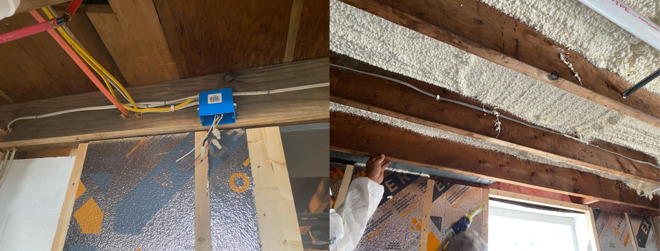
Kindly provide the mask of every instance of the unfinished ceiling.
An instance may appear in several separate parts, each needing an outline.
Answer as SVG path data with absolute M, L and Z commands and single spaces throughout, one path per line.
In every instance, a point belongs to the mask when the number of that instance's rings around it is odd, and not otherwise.
M 595 139 L 599 139 L 632 148 L 660 158 L 660 129 L 614 111 L 590 101 L 544 83 L 461 50 L 338 1 L 332 1 L 331 34 L 331 50 L 343 54 L 378 67 L 458 92 L 463 95 L 475 98 L 485 103 L 510 112 L 530 122 L 564 133 L 577 136 L 585 142 Z
M 596 66 L 607 69 L 617 74 L 632 85 L 636 84 L 654 71 L 660 68 L 660 52 L 614 23 L 577 0 L 521 0 L 517 1 L 495 0 L 480 0 L 483 2 L 519 20 L 537 30 L 547 37 L 580 53 Z M 655 23 L 660 23 L 660 2 L 654 0 L 624 1 L 629 6 Z M 660 94 L 660 79 L 656 79 L 645 86 L 649 91 Z
M 329 22 L 328 4 L 293 0 L 275 2 L 262 0 L 245 2 L 229 1 L 139 1 L 110 0 L 108 5 L 83 5 L 68 26 L 91 55 L 127 86 L 153 84 L 168 80 L 189 78 L 222 72 L 227 72 L 328 56 L 328 26 L 319 24 Z M 44 33 L 0 45 L 0 99 L 0 105 L 23 102 L 96 91 L 95 87 L 49 35 Z M 37 23 L 28 13 L 20 13 L 0 21 L 0 34 Z M 61 13 L 63 8 L 55 6 L 56 13 Z
M 454 91 L 462 95 L 473 98 L 503 111 L 509 112 L 524 120 L 575 137 L 584 142 L 589 142 L 596 139 L 628 147 L 648 154 L 660 159 L 660 129 L 596 103 L 446 44 L 442 42 L 386 20 L 339 1 L 331 1 L 331 50 L 389 71 Z M 368 118 L 418 133 L 425 136 L 445 138 L 458 142 L 475 145 L 474 142 L 468 142 L 455 137 L 442 136 L 437 129 L 431 130 L 425 126 L 385 116 L 377 116 L 373 113 L 333 103 L 330 110 Z M 498 146 L 487 146 L 482 144 L 477 147 L 503 152 L 524 159 L 544 163 L 548 162 L 526 153 L 513 152 Z M 635 189 L 648 191 L 655 188 L 653 184 L 644 184 L 631 179 L 623 179 L 600 173 L 595 174 L 624 182 Z M 582 168 L 554 162 L 553 165 L 571 168 Z M 493 122 L 493 130 L 497 129 L 497 122 Z

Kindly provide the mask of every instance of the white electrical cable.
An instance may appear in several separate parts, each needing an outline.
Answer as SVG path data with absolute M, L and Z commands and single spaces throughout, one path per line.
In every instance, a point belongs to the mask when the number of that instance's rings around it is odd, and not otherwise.
M 214 118 L 214 120 L 205 137 L 199 143 L 195 145 L 193 149 L 192 149 L 184 155 L 182 156 L 174 162 L 178 162 L 190 154 L 196 149 L 207 139 L 211 132 L 219 123 L 222 119 L 223 118 L 223 114 L 220 114 L 220 115 L 219 119 L 217 114 Z M 195 161 L 197 158 L 196 156 Z
M 48 117 L 77 112 L 90 111 L 105 110 L 114 109 L 117 107 L 113 105 L 109 105 L 105 106 L 101 106 L 85 107 L 66 110 L 50 113 L 38 115 L 20 117 L 13 120 L 8 123 L 7 129 L 10 133 L 11 130 L 11 125 L 16 122 L 22 120 L 28 120 L 44 118 Z M 137 103 L 139 108 L 153 108 L 165 106 L 180 102 L 185 100 L 198 98 L 195 96 L 191 96 L 189 97 L 167 101 L 157 101 Z M 173 110 L 179 110 L 198 105 L 197 101 L 185 105 L 179 108 Z M 172 112 L 170 111 L 161 111 L 164 112 Z
M 428 96 L 435 99 L 453 103 L 476 110 L 485 112 L 492 115 L 509 120 L 510 121 L 532 128 L 550 133 L 567 137 L 585 144 L 599 149 L 626 159 L 635 162 L 649 165 L 660 169 L 660 166 L 653 163 L 635 159 L 626 156 L 600 147 L 581 140 L 573 136 L 557 132 L 533 125 L 515 119 L 498 113 L 498 112 L 489 110 L 469 104 L 462 102 L 442 97 L 439 95 L 433 94 L 420 89 L 406 82 L 400 80 L 377 74 L 363 71 L 339 65 L 333 64 L 329 65 L 339 68 L 348 70 L 359 73 L 376 77 L 394 82 L 408 87 L 418 92 Z
M 329 82 L 324 82 L 326 83 L 321 83 L 302 86 L 291 87 L 287 88 L 276 89 L 263 91 L 255 91 L 239 92 L 235 92 L 234 91 L 233 96 L 247 96 L 260 95 L 273 94 L 289 92 L 303 90 L 316 88 L 325 87 L 329 86 Z
M 45 114 L 20 117 L 9 122 L 7 126 L 7 132 L 11 132 L 11 125 L 16 122 L 22 120 L 28 120 L 37 119 L 55 116 L 70 113 L 88 111 L 92 111 L 114 109 L 116 106 L 109 105 L 107 106 L 99 106 L 78 108 L 61 111 Z M 282 93 L 330 86 L 328 81 L 325 83 L 321 83 L 302 86 L 292 87 L 262 91 L 240 92 L 234 92 L 232 96 L 245 96 L 262 95 Z M 198 99 L 198 96 L 187 97 L 168 101 L 156 101 L 136 103 L 139 108 L 152 108 L 173 105 L 171 104 L 178 103 L 190 99 Z M 191 107 L 199 104 L 199 102 L 192 102 L 177 109 L 173 109 L 169 111 L 158 111 L 161 112 L 171 112 Z M 113 81 L 110 80 L 110 83 L 117 88 Z M 128 106 L 132 104 L 124 104 Z

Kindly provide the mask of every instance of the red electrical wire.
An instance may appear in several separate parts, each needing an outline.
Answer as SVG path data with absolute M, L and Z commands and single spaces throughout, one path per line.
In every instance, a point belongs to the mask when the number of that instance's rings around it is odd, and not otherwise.
M 92 72 L 88 67 L 82 60 L 73 50 L 53 29 L 49 29 L 48 32 L 72 59 L 87 76 L 97 87 L 121 112 L 127 118 L 129 115 L 128 111 L 122 107 L 118 100 L 116 100 L 104 86 L 101 82 Z M 44 18 L 39 15 L 36 10 L 32 10 L 28 12 L 39 22 L 45 22 Z
M 56 20 L 52 20 L 46 21 L 33 25 L 9 32 L 0 35 L 0 44 L 4 43 L 25 37 L 45 31 L 54 29 L 58 27 Z
M 65 11 L 65 13 L 69 15 L 69 17 L 72 17 L 75 13 L 77 9 L 78 9 L 82 2 L 82 0 L 73 0 L 68 6 Z

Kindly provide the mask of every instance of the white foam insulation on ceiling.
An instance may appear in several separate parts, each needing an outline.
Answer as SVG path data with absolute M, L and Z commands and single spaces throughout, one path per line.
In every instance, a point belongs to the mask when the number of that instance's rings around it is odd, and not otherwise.
M 656 70 L 660 68 L 660 52 L 654 48 L 580 2 L 575 0 L 479 0 L 528 25 L 542 34 L 558 43 L 578 52 L 594 65 L 608 70 L 617 74 L 632 85 L 637 83 Z M 625 4 L 655 23 L 660 25 L 660 0 L 627 0 Z M 660 95 L 660 77 L 647 84 L 644 88 Z
M 564 133 L 578 136 L 585 142 L 595 139 L 599 139 L 646 153 L 660 160 L 660 129 L 575 95 L 461 50 L 338 1 L 332 0 L 330 14 L 330 47 L 333 51 L 384 69 L 457 92 L 465 96 L 475 98 L 487 104 L 514 114 L 529 122 Z M 412 131 L 416 128 L 405 128 Z

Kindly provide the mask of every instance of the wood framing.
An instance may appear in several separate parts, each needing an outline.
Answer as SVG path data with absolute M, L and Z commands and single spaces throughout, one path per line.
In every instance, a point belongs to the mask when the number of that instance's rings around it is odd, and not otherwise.
M 293 0 L 291 9 L 290 22 L 289 22 L 287 38 L 284 56 L 283 62 L 289 62 L 293 61 L 296 43 L 298 31 L 299 30 L 302 8 L 303 8 L 304 0 Z
M 350 70 L 331 67 L 331 101 L 440 129 L 506 147 L 597 170 L 611 173 L 619 176 L 641 180 L 660 186 L 660 170 L 650 165 L 631 161 L 612 152 L 651 163 L 657 163 L 656 159 L 643 153 L 609 143 L 595 141 L 602 149 L 556 134 L 522 125 L 506 119 L 499 119 L 501 132 L 495 130 L 494 121 L 499 120 L 493 115 L 485 114 L 481 111 L 465 107 L 454 103 L 435 100 L 398 83 L 377 77 L 359 73 Z M 403 81 L 441 97 L 470 104 L 477 107 L 484 107 L 484 104 L 439 87 L 376 68 L 356 60 L 337 55 L 332 55 L 332 62 L 354 69 L 374 73 Z M 506 116 L 516 118 L 512 113 L 500 112 Z
M 481 237 L 487 244 L 488 242 L 488 226 L 489 206 L 489 197 L 490 189 L 488 188 L 483 188 L 482 191 L 482 202 L 484 206 L 483 212 L 482 213 L 483 217 L 482 224 L 482 233 Z
M 51 250 L 54 251 L 58 251 L 63 250 L 73 210 L 74 204 L 82 170 L 86 155 L 88 144 L 86 143 L 80 143 L 78 146 L 74 164 L 68 184 L 70 185 L 67 188 L 58 223 Z
M 204 130 L 195 108 L 191 108 L 169 113 L 150 113 L 125 119 L 121 119 L 117 110 L 108 110 L 76 113 L 29 121 L 19 121 L 14 124 L 12 133 L 0 136 L 0 148 L 17 147 L 22 149 L 72 146 L 77 143 L 95 140 Z M 137 102 L 177 99 L 194 95 L 200 92 L 225 88 L 231 88 L 234 92 L 247 91 L 267 90 L 328 82 L 328 58 L 324 58 L 212 75 L 189 79 L 169 81 L 158 84 L 127 88 Z M 236 124 L 222 125 L 218 128 L 255 127 L 320 122 L 328 121 L 328 87 L 276 94 L 236 97 Z M 0 106 L 0 125 L 5 128 L 8 122 L 18 117 L 49 113 L 75 108 L 91 106 L 108 105 L 108 101 L 99 92 Z
M 630 87 L 623 79 L 606 70 L 598 68 L 587 61 L 576 52 L 557 44 L 536 31 L 516 20 L 476 0 L 462 1 L 454 0 L 441 2 L 430 0 L 424 0 L 412 2 L 391 0 L 380 1 L 376 0 L 342 0 L 347 3 L 400 25 L 411 29 L 493 62 L 574 94 L 647 123 L 660 128 L 660 96 L 643 90 L 626 99 L 621 99 L 621 93 Z M 560 60 L 558 47 L 568 51 L 572 55 L 569 59 L 580 74 L 584 86 L 580 85 L 566 65 Z M 551 71 L 559 72 L 560 79 L 550 81 L 548 77 Z
M 571 195 L 581 195 L 594 197 L 613 202 L 654 210 L 660 209 L 660 198 L 655 197 L 651 200 L 637 196 L 635 191 L 618 182 L 589 173 L 523 160 L 509 155 L 475 147 L 447 140 L 423 136 L 409 131 L 355 116 L 338 112 L 331 112 L 330 135 L 331 149 L 349 153 L 366 155 L 378 152 L 386 154 L 390 158 L 395 161 L 444 170 L 469 175 Z
M 278 126 L 261 128 L 247 129 L 247 139 L 254 185 L 255 198 L 259 227 L 259 233 L 262 247 L 266 247 L 270 250 L 302 250 L 302 244 L 295 207 L 280 134 Z
M 626 223 L 628 226 L 627 230 L 630 237 L 629 237 L 628 241 L 632 242 L 635 251 L 638 251 L 639 248 L 634 233 L 632 229 L 633 226 L 628 213 L 624 213 L 625 217 Z
M 31 10 L 38 9 L 45 6 L 54 5 L 62 3 L 69 2 L 68 0 L 21 0 L 18 7 L 15 12 L 15 14 L 27 12 Z
M 516 202 L 560 209 L 580 212 L 585 213 L 588 227 L 593 230 L 593 234 L 591 237 L 591 242 L 595 244 L 598 251 L 600 248 L 595 222 L 593 219 L 593 213 L 590 207 L 583 205 L 560 201 L 539 197 L 520 194 L 494 189 L 489 189 L 489 198 L 494 198 Z
M 347 194 L 350 183 L 351 182 L 354 170 L 354 166 L 352 165 L 346 165 L 346 166 L 340 187 L 333 207 L 334 209 L 338 209 L 343 203 Z
M 153 1 L 140 0 L 136 1 L 128 0 L 110 0 L 109 5 L 93 5 L 87 8 L 86 14 L 113 58 L 129 86 L 148 84 L 171 80 L 179 79 L 179 74 L 175 62 L 172 57 L 159 20 Z
M 429 231 L 431 222 L 430 218 L 431 214 L 431 210 L 433 202 L 433 198 L 434 188 L 435 181 L 431 179 L 428 179 L 423 206 L 423 212 L 421 222 L 421 226 L 422 226 L 418 250 L 423 251 L 427 250 L 428 236 Z
M 193 159 L 197 156 L 203 156 L 200 160 L 195 162 L 194 171 L 194 184 L 195 206 L 194 204 L 195 220 L 194 226 L 195 232 L 195 251 L 211 251 L 211 232 L 210 209 L 210 204 L 208 184 L 208 172 L 209 168 L 208 155 L 208 147 L 197 147 L 194 152 Z M 203 141 L 207 135 L 207 131 L 195 132 L 195 145 L 196 145 Z

